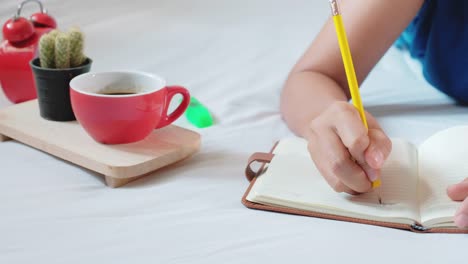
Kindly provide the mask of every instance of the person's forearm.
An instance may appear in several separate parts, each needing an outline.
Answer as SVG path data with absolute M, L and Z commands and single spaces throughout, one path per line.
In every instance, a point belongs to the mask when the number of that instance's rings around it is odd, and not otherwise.
M 340 86 L 331 78 L 323 74 L 310 71 L 304 71 L 302 72 L 293 72 L 289 77 L 283 89 L 281 99 L 281 110 L 283 118 L 291 130 L 298 135 L 302 137 L 306 136 L 310 122 L 328 106 L 332 103 L 338 101 L 348 101 L 348 96 Z
M 346 101 L 348 92 L 347 79 L 333 21 L 331 16 L 308 49 L 295 65 L 284 88 L 281 100 L 281 109 L 284 119 L 292 131 L 305 138 L 311 121 L 321 113 L 330 104 L 337 101 Z M 397 0 L 387 1 L 355 0 L 344 2 L 341 8 L 351 51 L 356 74 L 360 85 L 376 64 L 414 18 L 425 0 Z

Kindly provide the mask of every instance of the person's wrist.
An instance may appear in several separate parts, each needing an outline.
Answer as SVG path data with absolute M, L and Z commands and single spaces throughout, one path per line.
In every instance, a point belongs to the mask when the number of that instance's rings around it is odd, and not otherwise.
M 311 128 L 311 125 L 314 120 L 315 119 L 309 119 L 311 120 L 306 121 L 302 126 L 299 131 L 299 135 L 303 138 L 307 140 L 312 136 L 313 132 Z

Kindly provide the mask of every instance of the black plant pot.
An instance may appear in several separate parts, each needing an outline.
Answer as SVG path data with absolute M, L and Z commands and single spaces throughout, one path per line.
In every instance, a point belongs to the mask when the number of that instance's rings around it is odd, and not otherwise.
M 72 109 L 69 92 L 69 84 L 72 79 L 77 76 L 84 73 L 89 72 L 91 68 L 92 60 L 87 58 L 84 64 L 81 66 L 73 68 L 61 69 L 52 69 L 40 67 L 40 62 L 38 57 L 29 62 L 33 72 L 39 105 L 40 115 L 45 119 L 55 121 L 72 121 L 76 119 Z

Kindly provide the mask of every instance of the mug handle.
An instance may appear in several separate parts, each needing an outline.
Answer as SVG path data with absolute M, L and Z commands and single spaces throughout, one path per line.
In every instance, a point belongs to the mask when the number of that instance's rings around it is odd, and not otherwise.
M 180 117 L 185 111 L 189 105 L 190 101 L 190 95 L 189 91 L 185 88 L 181 86 L 165 86 L 166 91 L 165 100 L 165 105 L 163 111 L 164 116 L 161 119 L 155 128 L 161 128 L 166 126 L 172 123 Z M 182 101 L 176 109 L 169 115 L 167 113 L 170 103 L 173 97 L 178 94 L 182 94 Z

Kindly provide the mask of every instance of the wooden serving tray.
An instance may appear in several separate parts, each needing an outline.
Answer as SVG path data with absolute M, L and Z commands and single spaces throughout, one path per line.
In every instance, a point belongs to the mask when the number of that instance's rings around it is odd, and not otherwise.
M 145 139 L 136 143 L 116 145 L 106 145 L 98 143 L 89 136 L 77 121 L 63 122 L 48 121 L 40 117 L 37 99 L 27 102 L 0 109 L 0 142 L 13 139 L 50 154 L 62 159 L 99 173 L 105 176 L 106 184 L 111 187 L 118 187 L 126 184 L 158 169 L 186 158 L 198 151 L 200 147 L 200 134 L 174 125 L 155 130 Z

